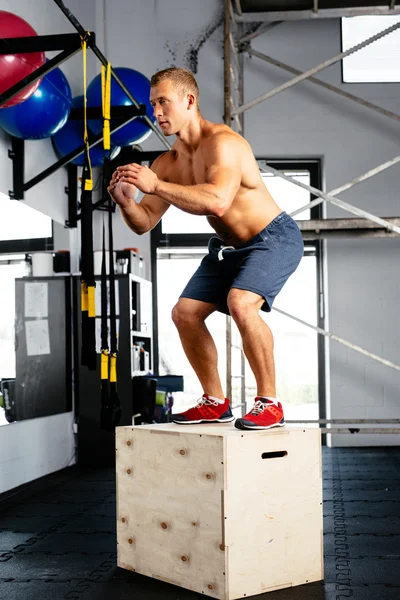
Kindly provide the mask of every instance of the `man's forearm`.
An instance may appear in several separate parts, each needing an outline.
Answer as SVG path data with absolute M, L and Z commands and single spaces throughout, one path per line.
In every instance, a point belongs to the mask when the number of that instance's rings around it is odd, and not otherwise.
M 216 192 L 214 186 L 210 184 L 189 185 L 181 185 L 158 180 L 154 193 L 168 203 L 190 214 L 211 216 L 219 216 L 223 208 L 223 202 Z
M 146 233 L 150 230 L 149 217 L 146 211 L 138 204 L 132 199 L 130 203 L 123 207 L 120 205 L 119 207 L 121 211 L 122 216 L 129 228 L 139 235 Z

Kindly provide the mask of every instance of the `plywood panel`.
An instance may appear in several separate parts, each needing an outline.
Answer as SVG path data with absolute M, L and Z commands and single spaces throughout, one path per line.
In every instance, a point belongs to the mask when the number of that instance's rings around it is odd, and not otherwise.
M 227 437 L 227 476 L 225 500 L 226 530 L 226 543 L 229 549 L 229 598 L 236 598 L 258 594 L 283 587 L 288 587 L 322 579 L 322 478 L 320 454 L 320 434 L 318 430 L 285 429 L 276 431 L 272 436 L 269 431 L 247 432 L 242 436 Z M 279 453 L 275 458 L 261 458 L 270 453 Z
M 223 540 L 223 522 L 221 496 L 224 481 L 223 448 L 223 437 L 183 432 L 179 430 L 153 431 L 149 427 L 117 428 L 117 475 L 118 479 L 117 516 L 118 565 L 122 567 L 218 598 L 225 595 L 225 556 Z

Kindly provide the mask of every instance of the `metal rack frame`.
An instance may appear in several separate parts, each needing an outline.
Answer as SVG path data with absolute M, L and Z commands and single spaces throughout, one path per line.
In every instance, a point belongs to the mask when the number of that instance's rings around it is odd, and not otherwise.
M 4 38 L 0 40 L 0 55 L 46 51 L 53 51 L 62 50 L 59 54 L 19 82 L 0 95 L 0 107 L 21 91 L 60 65 L 72 56 L 82 50 L 82 44 L 84 40 L 103 66 L 107 66 L 108 61 L 96 44 L 95 32 L 86 31 L 70 10 L 65 5 L 62 0 L 53 0 L 76 30 L 76 34 L 41 35 L 32 37 Z M 12 148 L 9 152 L 9 157 L 13 162 L 13 190 L 9 191 L 10 198 L 18 200 L 24 199 L 24 193 L 48 177 L 60 168 L 68 165 L 86 149 L 84 144 L 28 181 L 24 177 L 24 140 L 12 138 Z M 144 105 L 139 104 L 135 98 L 111 66 L 111 75 L 132 102 L 132 106 L 120 107 L 111 107 L 111 117 L 119 119 L 118 124 L 113 126 L 111 133 L 115 132 L 137 117 L 142 117 L 168 150 L 172 147 L 146 113 Z M 71 118 L 83 119 L 83 108 L 71 110 Z M 90 148 L 100 143 L 103 138 L 102 132 L 91 141 Z M 91 109 L 90 118 L 101 117 L 101 109 Z M 69 185 L 68 189 L 72 190 L 73 186 Z
M 396 7 L 396 0 L 389 0 L 388 6 L 334 9 L 319 9 L 318 0 L 312 0 L 310 10 L 289 10 L 248 13 L 243 12 L 240 0 L 225 0 L 224 39 L 224 121 L 240 134 L 244 133 L 244 112 L 303 81 L 309 81 L 361 106 L 398 122 L 400 115 L 372 103 L 316 78 L 315 74 L 400 28 L 400 22 L 391 26 L 344 52 L 340 53 L 304 72 L 251 48 L 249 42 L 284 21 L 323 18 L 334 18 L 364 15 L 391 15 L 400 14 L 400 7 Z M 357 216 L 357 218 L 297 221 L 305 239 L 320 239 L 336 237 L 397 237 L 400 233 L 400 217 L 382 218 L 337 198 L 339 194 L 399 163 L 399 155 L 327 193 L 299 182 L 266 164 L 259 163 L 260 170 L 271 173 L 312 193 L 317 198 L 293 212 L 294 216 L 323 202 L 331 203 Z M 243 56 L 245 52 L 294 75 L 291 80 L 244 104 L 243 74 L 244 68 Z M 295 316 L 275 308 L 277 312 L 315 330 L 320 334 L 346 346 L 388 367 L 400 371 L 400 366 L 325 330 L 307 323 Z M 322 433 L 400 433 L 400 428 L 325 428 Z M 399 419 L 375 420 L 332 420 L 320 419 L 316 421 L 302 421 L 302 423 L 333 424 L 341 423 L 398 424 Z M 232 343 L 231 324 L 227 322 L 227 381 L 228 395 L 232 388 L 232 374 L 231 353 Z M 241 368 L 242 390 L 240 403 L 236 408 L 245 406 L 244 385 L 244 367 Z M 243 23 L 258 23 L 257 27 L 250 33 L 243 35 Z

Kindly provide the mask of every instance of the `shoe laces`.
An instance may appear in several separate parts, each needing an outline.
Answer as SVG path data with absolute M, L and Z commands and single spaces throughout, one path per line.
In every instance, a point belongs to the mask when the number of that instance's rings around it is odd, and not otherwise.
M 220 403 L 217 401 L 211 399 L 204 396 L 202 396 L 198 401 L 196 405 L 196 408 L 199 408 L 205 405 L 208 405 L 219 406 Z
M 260 400 L 259 400 L 257 401 L 256 401 L 251 411 L 249 412 L 252 414 L 257 415 L 261 413 L 266 409 L 268 405 L 267 403 Z

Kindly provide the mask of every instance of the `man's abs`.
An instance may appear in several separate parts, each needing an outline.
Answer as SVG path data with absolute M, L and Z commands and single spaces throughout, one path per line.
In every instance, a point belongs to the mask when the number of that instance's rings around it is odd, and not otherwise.
M 221 217 L 208 216 L 207 220 L 220 238 L 228 245 L 233 245 L 245 242 L 254 236 L 266 227 L 282 211 L 272 198 L 267 190 L 249 190 L 243 195 L 239 193 L 226 213 Z

